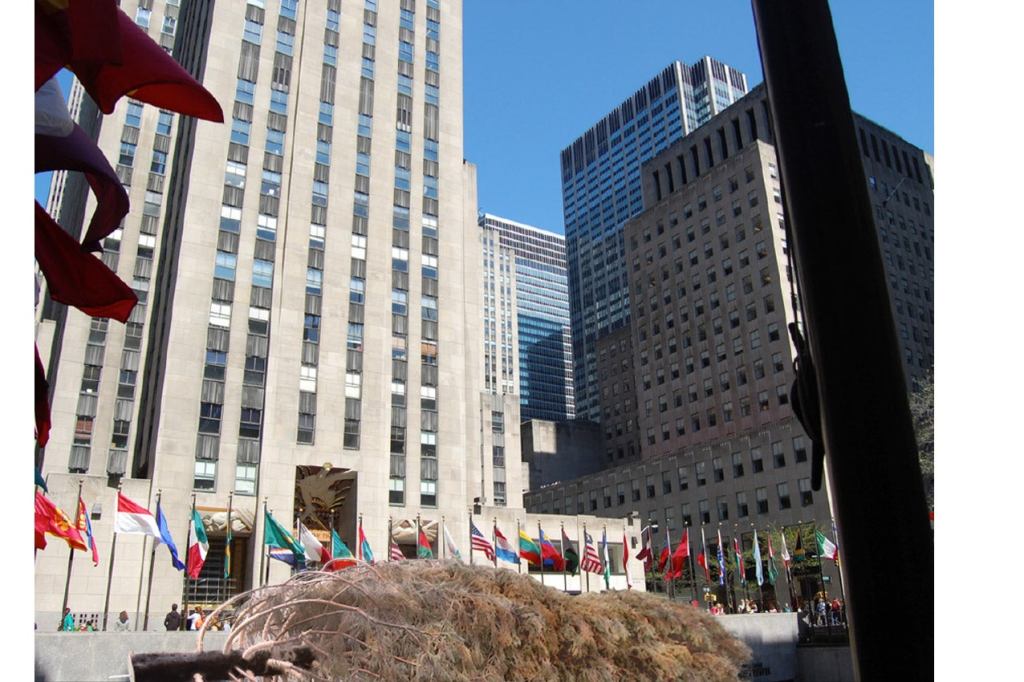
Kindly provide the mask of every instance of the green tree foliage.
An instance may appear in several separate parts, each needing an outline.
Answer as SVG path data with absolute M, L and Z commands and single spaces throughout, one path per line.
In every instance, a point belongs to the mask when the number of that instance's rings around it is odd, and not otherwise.
M 915 389 L 910 396 L 910 407 L 914 424 L 916 438 L 918 446 L 919 462 L 924 482 L 927 499 L 930 510 L 934 509 L 934 374 L 930 371 L 925 377 L 915 383 Z

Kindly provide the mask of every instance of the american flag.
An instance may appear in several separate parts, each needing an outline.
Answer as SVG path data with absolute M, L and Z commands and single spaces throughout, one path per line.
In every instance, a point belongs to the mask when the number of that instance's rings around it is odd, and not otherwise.
M 405 557 L 397 543 L 395 543 L 393 537 L 390 542 L 390 560 L 395 561 L 400 561 L 405 560 Z
M 476 550 L 480 550 L 484 552 L 488 560 L 493 562 L 495 558 L 494 548 L 490 541 L 486 539 L 471 520 L 471 551 Z
M 584 533 L 585 539 L 585 545 L 584 556 L 580 565 L 581 570 L 593 573 L 599 574 L 603 572 L 603 567 L 593 544 L 593 540 L 589 533 Z

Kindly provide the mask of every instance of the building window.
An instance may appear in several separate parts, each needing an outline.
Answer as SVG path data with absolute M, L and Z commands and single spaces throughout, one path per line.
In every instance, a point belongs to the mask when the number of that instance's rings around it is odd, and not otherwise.
M 744 474 L 744 468 L 742 455 L 739 451 L 735 453 L 732 453 L 733 474 L 734 478 L 741 478 Z
M 646 478 L 646 488 L 647 498 L 654 498 L 656 494 L 654 476 L 649 474 Z
M 251 495 L 255 494 L 255 485 L 257 468 L 255 465 L 237 464 L 235 478 L 235 490 L 236 494 Z
M 692 525 L 692 518 L 689 503 L 683 503 L 681 506 L 681 516 L 682 522 L 684 527 L 688 527 Z
M 706 463 L 702 461 L 703 462 L 697 462 L 695 466 L 697 487 L 701 487 L 706 485 Z
M 198 490 L 211 491 L 215 489 L 216 473 L 216 462 L 210 461 L 196 461 L 194 469 L 194 478 L 193 489 Z
M 790 509 L 791 505 L 787 482 L 784 482 L 777 484 L 777 488 L 780 510 Z
M 771 444 L 772 453 L 774 465 L 774 468 L 780 468 L 784 467 L 786 463 L 785 459 L 785 455 L 782 441 L 776 441 Z
M 709 509 L 709 504 L 708 500 L 700 500 L 698 503 L 698 513 L 702 524 L 707 524 L 711 522 L 710 514 Z
M 761 487 L 756 489 L 755 493 L 757 508 L 757 514 L 762 515 L 768 513 L 768 508 L 767 487 Z
M 712 462 L 713 466 L 713 476 L 715 482 L 722 482 L 724 479 L 724 472 L 723 465 L 722 461 L 720 457 L 715 457 Z
M 750 453 L 752 464 L 752 469 L 753 473 L 761 473 L 764 469 L 762 455 L 759 447 L 751 449 Z
M 389 504 L 400 505 L 404 504 L 404 479 L 392 477 L 389 481 Z
M 636 502 L 641 500 L 640 482 L 635 479 L 631 481 L 632 489 L 632 501 Z
M 663 494 L 667 495 L 671 494 L 672 490 L 670 472 L 664 471 L 666 472 L 662 472 L 662 486 Z
M 624 483 L 618 483 L 616 487 L 616 492 L 617 503 L 620 507 L 625 504 L 625 500 Z
M 746 493 L 744 492 L 738 492 L 736 495 L 736 505 L 738 518 L 746 518 L 749 514 L 749 510 Z
M 798 480 L 798 485 L 801 501 L 801 506 L 806 507 L 813 504 L 813 495 L 809 478 L 803 478 Z
M 793 437 L 792 445 L 796 460 L 799 464 L 807 461 L 807 455 L 802 436 Z
M 678 483 L 678 487 L 679 491 L 684 491 L 688 490 L 688 468 L 684 466 L 680 466 L 677 470 Z
M 717 509 L 719 521 L 727 521 L 729 517 L 728 506 L 727 500 L 724 496 L 720 496 L 717 500 Z

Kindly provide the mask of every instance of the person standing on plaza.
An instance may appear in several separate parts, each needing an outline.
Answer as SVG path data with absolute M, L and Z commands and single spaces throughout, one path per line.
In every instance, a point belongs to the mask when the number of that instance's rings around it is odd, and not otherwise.
M 129 632 L 129 620 L 128 615 L 126 611 L 122 610 L 119 615 L 118 620 L 114 624 L 114 628 L 113 628 L 115 632 Z
M 64 609 L 64 615 L 62 621 L 60 630 L 69 632 L 74 630 L 74 618 L 69 607 Z
M 181 615 L 178 611 L 178 606 L 175 602 L 171 607 L 171 611 L 165 616 L 164 625 L 167 631 L 174 631 L 180 629 L 181 621 Z

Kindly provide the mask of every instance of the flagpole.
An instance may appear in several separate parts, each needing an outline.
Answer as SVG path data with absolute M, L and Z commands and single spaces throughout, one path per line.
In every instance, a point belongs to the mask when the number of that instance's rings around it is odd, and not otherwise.
M 232 525 L 233 497 L 233 491 L 229 491 L 229 502 L 226 526 L 225 549 L 225 566 L 224 579 L 225 597 L 226 599 L 230 590 L 228 583 L 230 579 L 231 569 L 231 562 L 233 558 L 231 550 L 231 544 L 233 540 Z M 188 548 L 186 546 L 186 557 Z
M 734 524 L 734 544 L 738 545 L 739 551 L 737 554 L 737 570 L 741 571 L 740 576 L 741 585 L 744 587 L 745 600 L 749 609 L 749 583 L 746 578 L 745 569 L 745 561 L 743 557 L 743 546 L 742 533 L 738 528 L 738 524 Z
M 544 565 L 542 532 L 541 523 L 538 519 L 538 530 L 539 534 L 538 541 L 538 547 L 540 555 L 541 584 L 545 585 Z
M 392 521 L 392 517 L 390 515 L 388 518 L 388 557 L 387 561 L 390 562 L 392 561 L 392 546 L 394 542 L 393 539 Z
M 798 606 L 793 589 L 793 582 L 790 561 L 783 560 L 786 577 L 791 608 L 794 613 L 798 610 Z M 786 526 L 782 526 L 782 530 L 781 533 L 784 546 L 785 546 L 785 534 Z M 789 554 L 788 547 L 786 547 L 786 554 Z
M 270 560 L 270 548 L 266 541 L 266 526 L 267 516 L 269 516 L 269 511 L 266 498 L 265 499 L 264 536 L 263 540 L 264 548 L 263 548 L 267 556 L 263 579 L 263 585 L 269 584 Z M 276 526 L 280 528 L 280 524 L 275 521 Z M 294 552 L 293 554 L 293 560 L 294 558 Z
M 492 530 L 492 544 L 494 548 L 494 557 L 493 562 L 494 568 L 497 568 L 497 552 L 496 529 L 496 517 L 493 517 Z
M 439 552 L 442 560 L 447 559 L 447 548 L 445 515 L 442 515 L 441 524 L 441 531 L 438 538 Z
M 110 591 L 112 580 L 116 544 L 117 530 L 117 515 L 118 503 L 115 501 L 115 519 L 108 571 L 108 581 L 106 591 L 104 606 L 102 630 L 106 631 L 107 627 Z M 120 498 L 123 483 L 121 479 L 118 482 L 116 501 Z
M 760 545 L 756 530 L 752 521 L 751 526 L 754 527 L 753 542 L 757 552 L 753 552 L 752 555 L 759 562 L 755 568 L 755 575 L 762 575 L 762 580 L 758 583 L 760 604 L 759 611 L 764 609 L 765 604 L 764 600 L 763 581 L 763 568 L 761 559 L 762 555 L 760 549 Z
M 562 546 L 563 564 L 563 591 L 567 593 L 568 591 L 567 585 L 566 564 L 567 563 L 565 560 L 566 548 Z M 566 537 L 564 531 L 564 522 L 560 522 L 561 539 L 562 538 Z
M 188 630 L 188 607 L 189 599 L 188 595 L 190 578 L 189 573 L 189 549 L 191 542 L 192 521 L 194 517 L 196 496 L 193 492 L 192 497 L 191 511 L 189 517 L 189 522 L 186 536 L 185 553 L 185 566 L 184 575 L 185 587 L 183 601 L 183 608 L 181 621 L 182 625 L 181 630 Z
M 472 520 L 473 520 L 472 513 L 472 506 L 469 509 L 469 525 L 468 530 L 470 543 L 469 546 L 470 551 L 469 554 L 469 563 L 472 567 L 474 564 L 474 558 L 473 556 L 474 552 L 472 539 L 473 541 L 472 529 L 473 525 Z
M 363 551 L 362 534 L 361 532 L 363 527 L 362 519 L 363 517 L 362 513 L 359 513 L 358 518 L 358 528 L 356 541 L 357 547 L 357 559 L 364 561 L 366 561 Z M 390 516 L 389 518 L 389 533 L 390 531 Z M 389 548 L 389 554 L 390 552 L 390 546 Z
M 521 527 L 518 517 L 516 520 L 517 530 L 515 538 L 515 547 L 519 547 L 521 541 L 520 538 Z M 517 561 L 517 569 L 518 573 L 522 574 L 522 562 L 519 550 L 516 551 L 516 556 L 519 561 Z
M 261 520 L 262 524 L 263 536 L 261 540 L 260 561 L 259 577 L 261 586 L 263 585 L 264 567 L 266 560 L 266 546 L 265 548 L 266 528 L 267 498 L 265 495 L 264 500 L 264 515 Z
M 691 602 L 696 601 L 696 577 L 692 547 L 689 537 L 689 527 L 685 527 L 686 538 L 688 550 L 688 563 L 690 571 L 691 595 Z
M 154 540 L 152 544 L 150 559 L 149 574 L 147 585 L 147 596 L 143 618 L 143 632 L 148 628 L 148 619 L 151 595 L 151 591 L 155 560 L 155 553 L 157 542 Z M 162 494 L 162 490 L 158 489 L 156 497 L 156 503 L 157 509 L 159 509 Z M 138 629 L 138 617 L 136 616 L 135 628 Z M 186 561 L 187 559 L 187 545 L 186 547 Z
M 587 556 L 586 555 L 587 549 L 589 549 L 589 544 L 587 541 L 586 523 L 582 521 L 583 531 L 583 538 L 585 545 L 583 548 L 583 557 Z M 589 570 L 580 571 L 586 574 L 585 578 L 586 584 L 586 590 L 589 594 L 590 590 L 589 581 Z M 582 563 L 582 556 L 581 561 Z
M 842 570 L 838 555 L 838 546 L 839 538 L 834 517 L 831 520 L 832 529 L 834 540 L 837 545 L 837 552 L 835 562 L 835 566 L 839 583 L 839 588 L 845 603 L 845 597 L 846 597 L 844 588 Z
M 417 549 L 416 554 L 418 559 L 420 554 L 419 549 L 420 536 L 422 533 L 422 529 L 421 524 L 420 515 L 421 514 L 417 513 L 416 518 L 416 525 L 417 529 L 416 544 Z
M 62 625 L 65 610 L 67 607 L 69 596 L 69 589 L 75 549 L 68 544 L 69 551 L 69 555 L 65 587 L 60 617 Z M 82 506 L 81 499 L 81 495 L 84 479 L 79 478 L 78 499 L 76 502 L 75 526 L 76 532 L 81 522 L 80 514 Z

